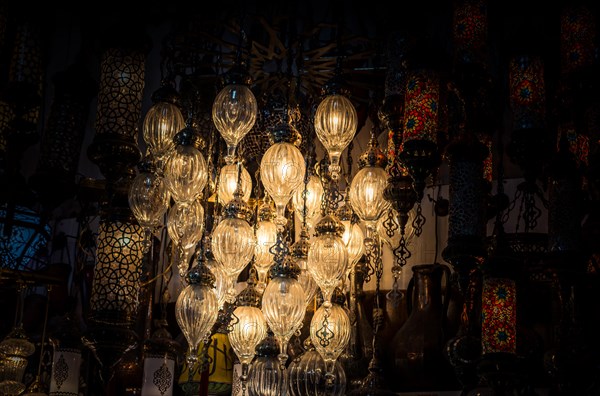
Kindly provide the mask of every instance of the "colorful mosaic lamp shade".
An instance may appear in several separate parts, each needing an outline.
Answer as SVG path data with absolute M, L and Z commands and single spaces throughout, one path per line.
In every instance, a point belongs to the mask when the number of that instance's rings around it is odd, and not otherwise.
M 422 140 L 437 143 L 439 102 L 440 91 L 439 78 L 434 72 L 425 70 L 413 71 L 407 80 L 405 99 L 406 106 L 403 139 L 405 146 L 409 141 Z
M 596 36 L 596 21 L 593 13 L 589 8 L 583 5 L 565 7 L 562 11 L 560 17 L 560 39 L 561 73 L 566 74 L 582 71 L 592 66 L 597 55 Z
M 511 58 L 509 70 L 510 92 L 510 105 L 513 115 L 513 130 L 540 128 L 544 128 L 545 124 L 546 110 L 545 96 L 544 65 L 542 59 L 537 56 L 524 55 Z
M 490 278 L 484 279 L 482 297 L 482 350 L 483 354 L 496 353 L 503 353 L 516 354 L 516 304 L 517 300 L 516 291 L 516 284 L 514 280 L 503 278 Z
M 453 24 L 452 29 L 453 37 L 453 41 L 457 51 L 458 61 L 462 63 L 470 63 L 476 60 L 480 52 L 485 46 L 487 38 L 487 29 L 488 25 L 487 10 L 487 2 L 483 0 L 463 0 L 458 2 L 455 6 L 453 14 Z

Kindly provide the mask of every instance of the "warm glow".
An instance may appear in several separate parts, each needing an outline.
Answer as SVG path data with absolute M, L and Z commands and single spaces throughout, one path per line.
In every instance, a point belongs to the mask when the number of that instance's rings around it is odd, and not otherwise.
M 346 271 L 348 263 L 348 254 L 342 238 L 334 234 L 326 233 L 326 234 L 317 236 L 313 241 L 308 252 L 308 270 L 322 291 L 325 301 L 329 301 L 334 290 L 338 285 Z
M 311 175 L 308 180 L 308 183 L 304 184 L 304 182 L 295 192 L 293 198 L 293 203 L 296 213 L 300 219 L 304 219 L 304 213 L 306 213 L 306 221 L 309 228 L 312 228 L 321 213 L 321 203 L 324 191 L 320 178 L 315 175 Z
M 192 146 L 178 145 L 168 158 L 165 167 L 164 176 L 172 196 L 176 202 L 191 202 L 199 197 L 207 183 L 208 174 L 206 162 L 201 152 Z
M 232 200 L 235 192 L 238 186 L 238 179 L 240 180 L 240 184 L 242 199 L 247 203 L 249 199 L 252 191 L 252 180 L 250 175 L 243 165 L 233 164 L 227 164 L 221 168 L 218 183 L 218 191 L 217 191 L 219 202 L 225 204 Z
M 263 315 L 262 311 L 258 308 L 250 306 L 239 306 L 233 311 L 232 320 L 233 325 L 231 330 L 228 334 L 229 341 L 241 364 L 250 364 L 255 355 L 255 348 L 265 337 L 267 333 L 267 324 Z
M 181 112 L 177 106 L 173 104 L 165 102 L 160 102 L 153 105 L 146 114 L 143 124 L 143 138 L 148 147 L 148 151 L 156 158 L 160 159 L 169 153 L 174 147 L 173 137 L 186 126 Z
M 322 305 L 315 313 L 310 323 L 310 334 L 311 340 L 317 350 L 324 360 L 327 375 L 331 376 L 334 370 L 336 360 L 349 342 L 351 327 L 350 320 L 345 310 L 337 304 L 333 304 L 329 309 Z

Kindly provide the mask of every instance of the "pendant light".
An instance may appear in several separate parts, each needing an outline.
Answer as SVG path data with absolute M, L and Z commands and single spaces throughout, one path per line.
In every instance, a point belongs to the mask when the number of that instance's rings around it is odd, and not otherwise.
M 256 98 L 249 86 L 252 82 L 249 76 L 242 67 L 236 65 L 229 72 L 225 74 L 223 80 L 224 86 L 217 95 L 213 103 L 212 110 L 212 118 L 215 126 L 227 144 L 227 153 L 225 160 L 227 164 L 233 164 L 235 157 L 235 151 L 239 143 L 242 139 L 252 128 L 256 121 L 258 107 Z

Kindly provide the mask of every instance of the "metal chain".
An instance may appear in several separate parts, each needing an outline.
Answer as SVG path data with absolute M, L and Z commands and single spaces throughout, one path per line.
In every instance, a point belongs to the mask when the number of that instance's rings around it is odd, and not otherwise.
M 424 224 L 426 219 L 422 213 L 422 207 L 420 202 L 417 202 L 415 212 L 415 217 L 413 220 L 412 224 L 414 231 L 415 236 L 419 237 L 422 233 Z

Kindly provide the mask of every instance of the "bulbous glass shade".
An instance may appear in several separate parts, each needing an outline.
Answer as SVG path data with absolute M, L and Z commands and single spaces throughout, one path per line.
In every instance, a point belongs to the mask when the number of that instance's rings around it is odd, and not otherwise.
M 230 286 L 229 278 L 225 273 L 222 266 L 219 262 L 215 261 L 208 261 L 207 265 L 215 277 L 215 285 L 214 290 L 217 297 L 218 305 L 219 309 L 222 308 L 226 300 L 227 292 Z
M 233 311 L 232 322 L 233 324 L 228 336 L 231 345 L 238 358 L 242 364 L 250 364 L 255 356 L 255 348 L 265 337 L 267 333 L 267 325 L 262 311 L 258 308 L 250 306 L 239 306 Z
M 170 194 L 164 179 L 160 176 L 151 172 L 141 172 L 135 177 L 130 186 L 128 194 L 128 199 L 129 205 L 140 226 L 146 229 L 153 229 L 162 225 L 164 215 L 169 208 L 170 200 Z
M 143 137 L 150 153 L 156 158 L 163 158 L 174 146 L 173 137 L 181 130 L 185 127 L 184 119 L 180 110 L 175 104 L 164 102 L 159 102 L 152 105 L 146 114 L 143 123 Z
M 293 278 L 283 277 L 277 276 L 270 281 L 264 292 L 262 302 L 262 310 L 266 320 L 278 343 L 280 350 L 279 359 L 282 366 L 287 358 L 286 350 L 288 342 L 292 335 L 302 324 L 306 310 L 306 300 L 304 292 L 298 281 Z
M 308 253 L 308 269 L 313 278 L 321 290 L 325 301 L 329 302 L 332 294 L 334 290 L 338 285 L 347 268 L 348 260 L 347 250 L 341 237 L 331 233 L 327 233 L 314 238 Z
M 182 145 L 178 145 L 168 158 L 165 165 L 164 176 L 172 196 L 176 202 L 190 202 L 199 197 L 206 185 L 208 175 L 206 162 L 201 152 L 192 146 Z
M 334 366 L 337 359 L 348 343 L 350 336 L 351 327 L 350 320 L 344 308 L 337 304 L 333 304 L 328 308 L 323 305 L 315 312 L 310 325 L 310 331 L 311 341 L 325 362 L 326 374 L 332 374 L 334 370 Z
M 201 239 L 203 235 L 204 217 L 204 210 L 199 199 L 191 202 L 175 202 L 169 210 L 167 221 L 167 228 L 169 236 L 173 242 L 185 250 L 194 247 Z
M 346 394 L 346 377 L 344 369 L 341 363 L 336 360 L 333 372 L 334 377 L 333 386 L 329 387 L 325 378 L 325 364 L 323 358 L 310 343 L 310 348 L 305 352 L 291 362 L 288 368 L 288 386 L 289 396 L 342 396 Z
M 304 216 L 304 211 L 306 214 L 306 220 L 309 227 L 312 228 L 319 216 L 321 211 L 321 203 L 324 191 L 321 181 L 317 175 L 311 175 L 306 185 L 302 184 L 299 189 L 296 190 L 293 196 L 293 205 L 298 216 L 302 219 Z M 304 197 L 306 191 L 306 200 Z
M 285 224 L 285 208 L 295 191 L 302 187 L 305 173 L 305 164 L 303 156 L 299 149 L 291 143 L 281 142 L 272 145 L 265 153 L 262 158 L 260 166 L 260 174 L 263 185 L 275 203 L 277 211 L 277 218 L 276 222 L 279 224 Z
M 352 140 L 357 129 L 358 119 L 355 107 L 348 98 L 342 95 L 336 94 L 325 97 L 318 107 L 315 114 L 314 121 L 314 125 L 317 137 L 329 154 L 332 177 L 337 178 L 341 169 L 339 163 L 340 157 L 343 151 Z
M 298 281 L 304 291 L 306 299 L 306 306 L 308 306 L 313 300 L 316 294 L 318 286 L 313 277 L 311 273 L 309 272 L 308 267 L 307 259 L 296 259 L 296 263 L 301 270 L 298 276 Z
M 344 235 L 343 233 L 342 238 L 347 248 L 348 256 L 348 266 L 347 270 L 350 271 L 359 260 L 363 256 L 365 252 L 364 243 L 364 234 L 359 224 L 357 223 L 352 224 L 350 221 L 342 221 L 345 227 Z
M 278 396 L 285 395 L 285 388 L 287 384 L 285 380 L 285 372 L 282 368 L 276 356 L 258 356 L 253 363 L 249 373 L 248 386 L 249 396 Z
M 256 244 L 253 230 L 246 220 L 235 218 L 223 218 L 216 227 L 213 232 L 211 240 L 211 249 L 215 258 L 222 266 L 224 272 L 230 279 L 230 288 L 227 299 L 231 300 L 235 295 L 235 291 L 230 289 L 234 287 L 233 284 L 241 272 L 251 260 L 254 254 L 255 244 Z
M 177 322 L 187 340 L 189 349 L 187 358 L 192 360 L 197 359 L 197 350 L 199 343 L 210 336 L 210 331 L 217 319 L 218 311 L 218 301 L 213 289 L 208 286 L 200 284 L 188 284 L 181 292 L 177 299 L 175 307 L 175 314 Z
M 273 255 L 270 251 L 277 241 L 277 226 L 271 221 L 262 220 L 257 223 L 256 230 L 256 246 L 255 250 L 254 261 L 259 277 L 259 282 L 266 282 L 267 272 L 273 262 Z
M 396 210 L 390 207 L 387 211 L 392 211 L 391 219 L 386 212 L 378 221 L 376 225 L 376 230 L 388 247 L 395 249 L 399 244 L 401 237 L 401 232 L 399 220 L 399 216 Z M 414 218 L 414 212 L 411 210 L 408 214 L 408 220 L 405 226 L 405 238 L 408 245 L 414 235 L 414 229 L 412 226 L 412 222 Z M 391 227 L 392 232 L 390 236 L 385 224 L 390 221 L 392 222 Z
M 228 147 L 228 153 L 226 159 L 227 163 L 232 163 L 235 155 L 235 149 L 241 140 L 252 128 L 256 121 L 258 107 L 256 97 L 248 86 L 239 84 L 229 84 L 222 89 L 217 95 L 213 103 L 212 112 L 212 118 L 215 125 L 226 142 Z
M 374 166 L 366 166 L 360 170 L 354 177 L 351 183 L 349 194 L 352 207 L 361 220 L 365 222 L 368 227 L 375 227 L 375 223 L 389 207 L 391 203 L 383 198 L 383 193 L 386 186 L 388 176 L 386 172 L 383 168 Z
M 221 168 L 218 184 L 217 194 L 220 203 L 225 204 L 231 201 L 234 197 L 234 192 L 236 191 L 238 184 L 238 164 L 227 164 Z M 252 189 L 252 180 L 250 175 L 244 166 L 240 164 L 239 178 L 241 181 L 240 188 L 241 186 L 242 199 L 247 202 L 250 197 Z

